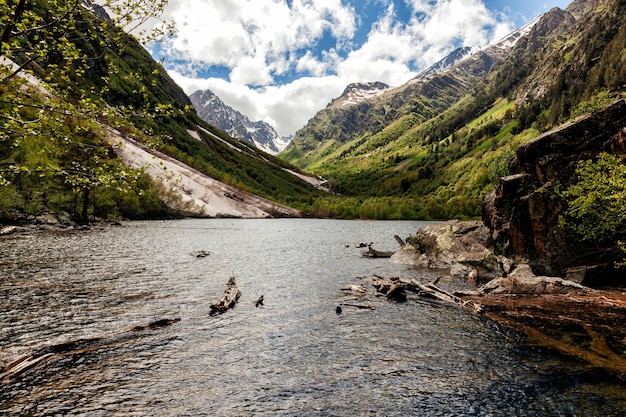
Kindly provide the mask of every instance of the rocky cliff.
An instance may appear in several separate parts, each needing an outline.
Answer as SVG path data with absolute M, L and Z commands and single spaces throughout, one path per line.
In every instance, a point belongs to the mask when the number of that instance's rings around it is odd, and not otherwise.
M 559 218 L 565 207 L 555 191 L 557 187 L 567 187 L 573 182 L 578 161 L 592 159 L 603 151 L 622 157 L 626 156 L 626 103 L 620 100 L 598 112 L 582 116 L 577 120 L 542 135 L 518 148 L 510 167 L 511 175 L 501 179 L 497 188 L 485 197 L 483 208 L 483 220 L 490 229 L 497 250 L 508 256 L 526 257 L 536 273 L 555 275 L 582 275 L 582 280 L 596 283 L 618 277 L 613 263 L 620 254 L 614 247 L 586 248 L 559 225 Z

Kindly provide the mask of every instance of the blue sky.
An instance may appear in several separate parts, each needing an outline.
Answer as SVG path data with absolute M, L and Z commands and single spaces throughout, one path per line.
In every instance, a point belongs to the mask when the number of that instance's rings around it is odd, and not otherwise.
M 170 0 L 164 17 L 177 23 L 177 33 L 162 43 L 149 48 L 156 59 L 161 60 L 172 77 L 190 94 L 199 89 L 211 89 L 227 104 L 247 115 L 252 120 L 264 120 L 274 126 L 282 136 L 292 134 L 352 82 L 382 81 L 393 86 L 402 84 L 459 46 L 484 47 L 553 7 L 566 8 L 570 1 L 527 0 L 512 2 L 489 0 Z

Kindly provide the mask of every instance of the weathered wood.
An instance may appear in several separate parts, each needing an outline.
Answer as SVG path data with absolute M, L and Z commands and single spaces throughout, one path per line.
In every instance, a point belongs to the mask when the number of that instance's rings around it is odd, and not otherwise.
M 259 307 L 259 305 L 263 305 L 264 299 L 264 295 L 261 295 L 257 300 L 255 303 L 255 307 Z
M 180 321 L 179 318 L 157 320 L 145 325 L 135 326 L 124 332 L 108 337 L 98 337 L 78 339 L 63 342 L 38 348 L 26 353 L 21 354 L 5 363 L 0 363 L 0 387 L 19 381 L 27 375 L 48 368 L 60 359 L 92 352 L 117 346 L 123 343 L 141 338 L 143 331 L 159 329 Z
M 362 251 L 362 256 L 368 258 L 390 258 L 396 252 L 390 251 L 379 251 L 374 249 L 370 246 L 367 251 Z
M 349 285 L 351 286 L 345 288 L 341 288 L 342 291 L 349 291 L 354 293 L 358 295 L 363 295 L 367 293 L 367 288 L 364 286 L 360 284 L 356 285 Z
M 415 280 L 411 280 L 411 283 L 420 290 L 419 295 L 427 295 L 441 300 L 446 302 L 455 304 L 463 308 L 479 313 L 481 312 L 483 308 L 481 304 L 477 302 L 469 300 L 464 300 L 451 293 L 440 288 L 431 283 L 424 284 Z
M 608 372 L 626 382 L 626 359 L 623 354 L 626 350 L 626 329 L 623 324 L 626 316 L 626 293 L 620 292 L 595 290 L 569 294 L 553 294 L 541 295 L 529 294 L 512 296 L 503 294 L 465 297 L 482 303 L 484 308 L 483 315 L 492 320 L 517 329 L 526 334 L 533 343 L 556 351 Z
M 394 235 L 395 240 L 397 241 L 400 246 L 400 247 L 404 247 L 406 244 L 407 243 L 398 236 L 399 235 Z
M 480 303 L 473 301 L 466 301 L 455 295 L 436 286 L 432 283 L 422 283 L 416 280 L 407 281 L 403 281 L 398 278 L 392 278 L 388 279 L 377 277 L 371 282 L 377 291 L 387 295 L 389 299 L 395 300 L 396 296 L 402 297 L 400 289 L 404 291 L 410 291 L 422 296 L 434 298 L 450 303 L 455 304 L 463 308 L 479 313 L 483 310 Z M 389 295 L 392 291 L 396 294 Z
M 375 287 L 376 291 L 386 295 L 395 286 L 401 286 L 404 290 L 413 292 L 417 292 L 419 291 L 411 282 L 403 281 L 396 277 L 388 278 L 383 278 L 378 276 L 374 276 L 377 277 L 372 281 L 372 285 Z
M 0 381 L 4 382 L 16 379 L 24 373 L 33 369 L 38 366 L 40 366 L 53 356 L 53 353 L 48 352 L 40 356 L 23 355 L 13 361 L 5 367 L 5 371 L 0 374 Z
M 210 305 L 211 313 L 210 311 L 210 315 L 221 314 L 234 307 L 241 296 L 241 292 L 238 288 L 234 276 L 231 276 L 227 283 L 227 288 L 224 293 L 224 294 L 219 300 L 214 303 Z

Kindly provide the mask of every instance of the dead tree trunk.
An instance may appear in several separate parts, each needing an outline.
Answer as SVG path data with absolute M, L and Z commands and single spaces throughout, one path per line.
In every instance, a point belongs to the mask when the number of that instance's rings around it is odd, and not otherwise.
M 400 246 L 400 247 L 404 247 L 406 244 L 407 243 L 398 236 L 399 235 L 394 235 L 395 240 L 397 241 Z
M 394 299 L 394 295 L 390 296 L 392 289 L 399 293 L 400 289 L 413 292 L 419 295 L 438 299 L 446 302 L 455 304 L 469 310 L 480 313 L 482 309 L 481 304 L 473 301 L 466 301 L 430 283 L 425 284 L 415 280 L 408 282 L 396 278 L 386 279 L 378 277 L 371 282 L 379 293 L 387 294 L 389 299 Z
M 482 311 L 482 304 L 472 301 L 466 301 L 447 291 L 443 290 L 432 284 L 424 284 L 415 280 L 411 280 L 411 284 L 418 288 L 420 295 L 427 295 L 441 300 L 447 302 L 455 304 L 469 310 L 479 313 Z
M 210 305 L 211 312 L 210 313 L 211 315 L 220 314 L 225 312 L 235 306 L 241 295 L 241 291 L 239 290 L 235 281 L 235 277 L 231 276 L 227 283 L 227 288 L 224 293 L 224 294 L 219 300 L 214 303 Z
M 370 246 L 367 251 L 362 251 L 362 256 L 368 258 L 388 258 L 392 257 L 395 252 L 391 251 L 379 251 L 374 249 Z

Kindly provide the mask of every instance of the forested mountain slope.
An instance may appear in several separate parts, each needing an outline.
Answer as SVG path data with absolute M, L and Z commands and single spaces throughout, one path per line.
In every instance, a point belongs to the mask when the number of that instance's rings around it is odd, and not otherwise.
M 162 202 L 171 201 L 175 192 L 164 181 L 156 181 L 142 169 L 129 169 L 115 154 L 110 132 L 185 163 L 200 173 L 247 193 L 252 193 L 279 203 L 297 205 L 322 193 L 293 173 L 294 167 L 231 138 L 198 117 L 185 94 L 137 41 L 120 30 L 100 10 L 97 17 L 87 2 L 47 2 L 32 0 L 16 4 L 2 4 L 0 25 L 3 41 L 0 52 L 4 60 L 0 71 L 0 216 L 5 222 L 48 212 L 57 213 L 65 212 L 77 218 L 98 217 L 148 218 L 176 214 Z
M 553 9 L 544 15 L 511 47 L 489 48 L 471 56 L 450 69 L 402 87 L 347 109 L 323 109 L 301 130 L 281 157 L 311 172 L 326 177 L 335 191 L 349 197 L 320 203 L 320 209 L 351 216 L 444 218 L 480 215 L 482 199 L 508 171 L 509 162 L 517 146 L 582 113 L 602 106 L 623 94 L 626 82 L 626 2 L 618 0 L 590 1 L 576 0 L 565 10 Z

